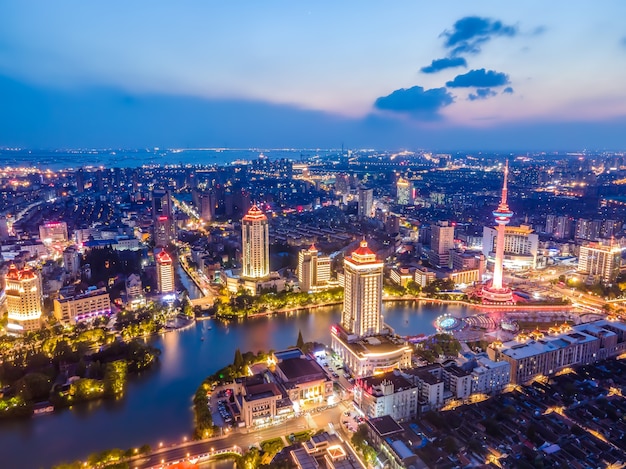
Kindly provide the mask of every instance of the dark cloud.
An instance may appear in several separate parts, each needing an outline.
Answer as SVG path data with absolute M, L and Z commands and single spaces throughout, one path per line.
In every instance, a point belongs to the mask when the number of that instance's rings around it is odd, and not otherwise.
M 481 88 L 502 86 L 509 83 L 509 77 L 504 73 L 491 70 L 487 70 L 483 69 L 472 70 L 466 73 L 467 74 L 458 75 L 451 81 L 446 82 L 446 86 L 453 88 L 464 87 L 477 87 Z
M 379 109 L 403 113 L 408 113 L 415 116 L 430 120 L 438 117 L 438 111 L 453 102 L 453 96 L 444 88 L 437 88 L 426 90 L 419 86 L 415 86 L 408 89 L 403 88 L 396 90 L 387 96 L 379 97 L 375 102 L 374 106 Z
M 502 92 L 504 94 L 512 94 L 514 93 L 514 89 L 513 88 L 509 86 L 509 87 L 504 88 Z
M 477 88 L 475 94 L 470 93 L 468 96 L 468 100 L 473 101 L 486 99 L 495 95 L 498 94 L 489 88 Z
M 460 19 L 455 22 L 451 31 L 446 30 L 441 34 L 445 39 L 445 47 L 451 50 L 451 55 L 466 54 L 475 54 L 479 52 L 481 45 L 488 41 L 493 37 L 502 36 L 514 37 L 518 32 L 517 26 L 504 25 L 501 21 L 483 17 L 469 16 Z
M 467 63 L 465 59 L 461 57 L 452 57 L 450 58 L 434 59 L 429 66 L 422 67 L 420 70 L 424 73 L 435 73 L 448 68 L 453 68 L 461 66 L 467 67 Z

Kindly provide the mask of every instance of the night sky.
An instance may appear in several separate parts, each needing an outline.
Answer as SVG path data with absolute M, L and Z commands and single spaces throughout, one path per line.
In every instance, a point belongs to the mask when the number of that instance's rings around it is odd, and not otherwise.
M 626 146 L 626 2 L 608 0 L 601 2 L 536 1 L 514 2 L 480 1 L 344 1 L 242 1 L 238 2 L 186 1 L 0 1 L 0 146 L 38 148 L 77 147 L 272 147 L 431 148 L 445 150 L 625 150 Z

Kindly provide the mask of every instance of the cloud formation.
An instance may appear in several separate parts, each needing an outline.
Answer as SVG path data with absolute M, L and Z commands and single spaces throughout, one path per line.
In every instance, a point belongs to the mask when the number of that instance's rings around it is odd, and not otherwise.
M 481 49 L 481 45 L 489 41 L 492 37 L 503 36 L 512 37 L 519 33 L 516 26 L 505 25 L 501 21 L 483 17 L 473 16 L 467 16 L 456 21 L 450 31 L 446 30 L 441 34 L 445 39 L 444 46 L 449 49 L 452 56 L 460 54 L 475 54 L 479 53 Z
M 514 89 L 512 87 L 508 86 L 509 87 L 504 88 L 502 92 L 502 94 L 512 94 L 514 93 Z
M 453 80 L 446 82 L 446 86 L 453 88 L 476 87 L 481 88 L 502 86 L 509 83 L 509 78 L 507 74 L 491 70 L 487 70 L 483 69 L 472 70 L 464 74 L 456 76 Z
M 497 93 L 491 89 L 489 88 L 477 88 L 475 94 L 470 93 L 468 96 L 468 100 L 472 101 L 479 100 L 487 99 L 488 98 L 496 95 Z
M 420 70 L 424 73 L 435 73 L 448 68 L 453 68 L 461 66 L 467 67 L 467 63 L 465 59 L 461 57 L 449 57 L 451 58 L 434 59 L 429 66 L 422 67 Z
M 414 116 L 429 120 L 436 119 L 440 109 L 451 104 L 454 100 L 453 96 L 444 88 L 425 89 L 419 86 L 415 86 L 407 89 L 401 88 L 384 97 L 379 97 L 375 102 L 374 106 L 378 109 L 410 114 Z

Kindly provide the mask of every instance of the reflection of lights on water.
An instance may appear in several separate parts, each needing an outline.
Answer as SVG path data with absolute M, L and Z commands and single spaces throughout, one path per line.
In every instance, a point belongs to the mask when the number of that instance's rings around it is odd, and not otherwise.
M 456 320 L 452 318 L 446 318 L 439 322 L 440 326 L 445 328 L 452 327 L 456 322 Z

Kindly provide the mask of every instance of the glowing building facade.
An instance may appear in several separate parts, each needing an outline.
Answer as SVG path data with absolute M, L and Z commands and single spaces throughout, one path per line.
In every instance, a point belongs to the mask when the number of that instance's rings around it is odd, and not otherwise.
M 158 253 L 156 257 L 157 273 L 157 281 L 159 292 L 163 294 L 175 292 L 175 286 L 174 267 L 172 259 L 168 253 L 163 250 Z
M 29 268 L 25 268 L 21 271 L 13 264 L 11 264 L 5 279 L 5 285 L 6 299 L 8 311 L 8 323 L 7 328 L 12 333 L 19 334 L 36 330 L 41 327 L 42 305 L 41 284 L 40 279 L 34 271 Z
M 268 278 L 270 273 L 269 266 L 269 235 L 268 218 L 255 204 L 242 219 L 242 278 L 246 279 L 259 280 Z
M 495 219 L 497 232 L 493 276 L 491 284 L 484 287 L 482 293 L 483 299 L 490 302 L 509 302 L 513 300 L 512 291 L 508 287 L 503 284 L 503 265 L 505 249 L 505 235 L 506 227 L 514 213 L 509 209 L 507 201 L 508 191 L 507 187 L 508 171 L 508 160 L 504 172 L 504 179 L 500 203 L 497 209 L 492 213 Z

